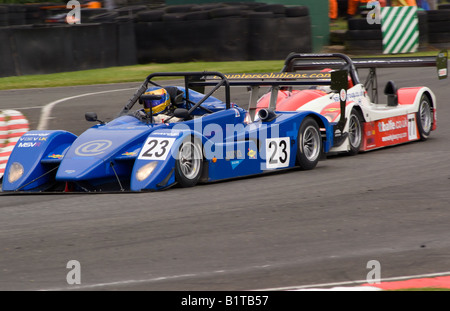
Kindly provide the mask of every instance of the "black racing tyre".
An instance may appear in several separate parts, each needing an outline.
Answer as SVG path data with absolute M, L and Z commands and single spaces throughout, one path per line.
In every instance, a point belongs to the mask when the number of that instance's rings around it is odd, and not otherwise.
M 127 16 L 119 16 L 114 19 L 114 22 L 119 23 L 124 23 L 133 22 L 135 19 L 133 17 Z
M 213 9 L 222 8 L 226 6 L 226 3 L 209 3 L 207 4 L 199 4 L 193 5 L 193 7 L 189 10 L 192 11 L 208 11 Z
M 185 18 L 185 20 L 205 20 L 209 19 L 209 13 L 206 11 L 196 11 L 192 12 L 186 13 Z
M 346 36 L 348 40 L 382 40 L 382 34 L 381 30 L 349 30 L 346 32 Z
M 373 52 L 381 52 L 383 48 L 383 44 L 382 40 L 348 40 L 346 41 L 345 42 L 345 46 L 348 51 L 357 51 L 370 50 Z
M 441 21 L 446 21 L 450 20 L 450 10 L 428 10 L 427 13 L 428 21 L 434 21 L 432 22 Z
M 162 21 L 183 21 L 185 17 L 186 13 L 164 13 L 166 14 L 162 15 Z
M 196 5 L 192 4 L 181 4 L 179 5 L 170 5 L 165 7 L 165 12 L 168 13 L 183 13 L 188 12 Z
M 429 36 L 429 42 L 432 43 L 446 43 L 450 42 L 450 32 L 432 33 L 430 31 Z
M 349 19 L 348 20 L 348 30 L 374 30 L 381 29 L 381 24 L 375 24 L 377 23 L 371 24 L 369 24 L 366 18 L 351 18 Z
M 271 12 L 260 12 L 250 11 L 246 14 L 246 18 L 247 17 L 251 19 L 268 19 L 274 17 L 274 14 Z
M 420 102 L 418 111 L 416 116 L 417 120 L 418 130 L 419 130 L 420 140 L 424 141 L 428 139 L 433 126 L 433 110 L 432 106 L 431 101 L 427 95 L 422 95 Z
M 431 21 L 428 24 L 428 28 L 430 33 L 435 33 L 450 32 L 450 22 L 448 21 L 439 21 L 435 22 Z
M 259 6 L 255 6 L 254 11 L 259 12 L 271 12 L 275 14 L 285 14 L 286 10 L 286 8 L 284 5 L 280 4 L 263 4 Z
M 232 6 L 228 6 L 230 7 L 222 7 L 210 10 L 209 13 L 211 18 L 217 18 L 235 16 L 241 16 L 241 11 L 238 7 Z
M 148 11 L 144 11 L 137 13 L 137 20 L 141 22 L 146 22 L 161 21 L 164 14 L 164 10 L 146 10 Z
M 291 7 L 287 7 L 285 8 L 287 17 L 296 17 L 309 16 L 309 8 L 306 6 L 295 6 Z
M 306 117 L 303 121 L 300 127 L 297 140 L 298 144 L 297 149 L 297 163 L 301 170 L 310 170 L 316 167 L 321 155 L 322 151 L 322 142 L 320 130 L 317 121 L 310 117 Z
M 108 10 L 99 8 L 100 9 L 81 9 L 81 13 L 82 19 L 88 19 L 92 16 L 96 16 L 100 14 L 108 13 Z
M 350 149 L 347 154 L 350 155 L 355 155 L 359 153 L 363 139 L 363 130 L 362 121 L 363 119 L 360 113 L 356 109 L 352 109 L 348 122 L 349 122 L 348 136 Z
M 198 140 L 193 137 L 188 137 L 181 143 L 176 160 L 175 167 L 175 177 L 177 182 L 183 187 L 190 187 L 195 186 L 201 177 L 203 168 L 203 157 L 202 144 Z
M 119 16 L 120 15 L 116 12 L 106 12 L 108 13 L 103 13 L 96 15 L 94 15 L 88 18 L 90 22 L 110 22 L 115 21 L 113 20 Z
M 147 6 L 143 5 L 133 5 L 131 6 L 126 6 L 119 8 L 115 9 L 116 12 L 119 13 L 119 16 L 122 16 L 127 15 L 125 16 L 133 15 L 133 16 L 138 13 L 143 11 L 147 10 Z M 96 10 L 98 10 L 97 8 Z

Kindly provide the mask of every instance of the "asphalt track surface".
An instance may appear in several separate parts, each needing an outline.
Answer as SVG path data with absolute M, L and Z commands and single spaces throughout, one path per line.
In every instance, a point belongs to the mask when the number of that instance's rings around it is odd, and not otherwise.
M 382 278 L 450 272 L 450 155 L 450 131 L 449 80 L 438 81 L 432 68 L 379 70 L 380 98 L 386 81 L 391 78 L 400 86 L 430 86 L 438 98 L 438 128 L 426 142 L 412 143 L 352 156 L 332 156 L 310 171 L 291 170 L 262 176 L 201 185 L 189 189 L 175 188 L 158 193 L 40 195 L 0 196 L 0 290 L 242 290 L 269 289 L 364 280 L 369 272 L 366 264 L 371 260 L 380 261 Z M 96 111 L 101 119 L 110 121 L 133 93 L 138 83 L 126 84 L 4 91 L 0 91 L 0 109 L 18 109 L 27 116 L 33 130 L 39 126 L 43 107 L 56 101 L 47 117 L 46 128 L 68 130 L 78 134 L 92 125 L 84 120 L 84 111 Z M 67 285 L 66 276 L 72 270 L 66 266 L 70 260 L 77 260 L 81 267 L 81 285 Z M 233 96 L 233 100 L 245 107 L 249 99 L 244 88 Z M 60 100 L 72 96 L 81 96 L 70 100 Z M 103 91 L 108 93 L 83 95 Z

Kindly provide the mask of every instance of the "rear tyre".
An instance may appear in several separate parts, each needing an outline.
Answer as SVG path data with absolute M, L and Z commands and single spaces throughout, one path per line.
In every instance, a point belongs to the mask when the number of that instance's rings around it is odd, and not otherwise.
M 357 110 L 353 109 L 352 109 L 349 120 L 349 126 L 348 135 L 350 150 L 348 151 L 348 155 L 355 155 L 359 153 L 362 141 L 363 136 L 362 125 L 362 118 L 360 114 Z
M 176 181 L 183 187 L 191 187 L 196 185 L 200 178 L 202 173 L 203 165 L 203 157 L 202 146 L 200 142 L 193 137 L 188 137 L 190 138 L 185 139 L 180 146 L 175 165 L 175 173 Z
M 310 170 L 316 167 L 322 152 L 322 141 L 319 127 L 316 121 L 312 118 L 308 117 L 309 118 L 305 118 L 300 127 L 297 142 L 298 140 L 297 160 L 298 166 L 303 170 Z
M 430 134 L 433 124 L 433 114 L 431 100 L 426 95 L 422 95 L 420 102 L 419 109 L 417 113 L 417 121 L 420 138 L 421 141 L 427 140 Z

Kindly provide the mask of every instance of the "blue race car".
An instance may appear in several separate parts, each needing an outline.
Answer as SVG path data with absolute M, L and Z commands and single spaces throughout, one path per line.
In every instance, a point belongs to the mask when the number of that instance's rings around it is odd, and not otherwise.
M 60 192 L 151 191 L 165 189 L 174 185 L 189 187 L 201 182 L 209 182 L 264 173 L 270 171 L 298 167 L 304 170 L 314 169 L 323 154 L 329 151 L 332 145 L 336 126 L 319 114 L 311 111 L 291 112 L 278 112 L 263 108 L 255 115 L 256 99 L 252 100 L 248 111 L 230 102 L 230 85 L 244 85 L 254 88 L 264 85 L 274 88 L 293 82 L 285 79 L 271 81 L 265 80 L 255 80 L 231 82 L 220 72 L 177 72 L 173 73 L 155 73 L 148 76 L 144 82 L 115 119 L 107 123 L 100 121 L 95 113 L 86 113 L 86 120 L 99 122 L 78 137 L 69 132 L 60 130 L 30 131 L 21 137 L 13 150 L 6 167 L 2 192 Z M 184 77 L 184 87 L 162 86 L 153 81 L 154 77 Z M 224 89 L 225 101 L 212 96 L 218 89 Z M 136 102 L 140 105 L 137 110 L 131 111 Z M 331 83 L 322 79 L 313 83 Z M 212 88 L 204 95 L 205 86 Z M 294 83 L 305 84 L 311 82 L 299 81 Z

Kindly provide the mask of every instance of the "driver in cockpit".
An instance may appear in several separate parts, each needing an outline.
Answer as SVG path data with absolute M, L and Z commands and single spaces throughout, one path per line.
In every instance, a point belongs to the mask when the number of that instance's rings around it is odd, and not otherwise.
M 144 95 L 155 95 L 160 99 L 146 99 L 138 101 L 145 107 L 136 112 L 135 116 L 142 120 L 150 120 L 153 116 L 153 123 L 162 123 L 166 121 L 177 122 L 182 120 L 178 118 L 173 116 L 173 110 L 177 109 L 176 105 L 172 104 L 171 97 L 169 93 L 165 88 L 159 87 L 152 87 L 147 89 Z

